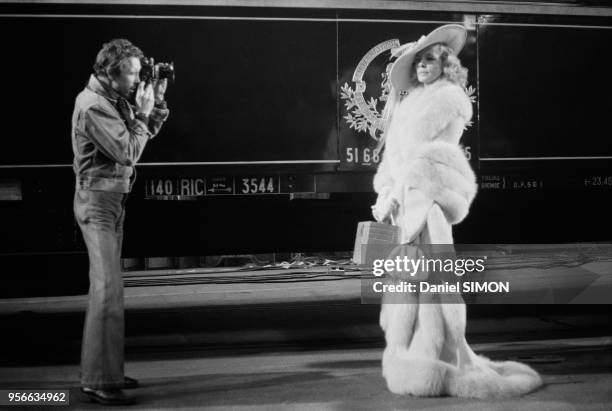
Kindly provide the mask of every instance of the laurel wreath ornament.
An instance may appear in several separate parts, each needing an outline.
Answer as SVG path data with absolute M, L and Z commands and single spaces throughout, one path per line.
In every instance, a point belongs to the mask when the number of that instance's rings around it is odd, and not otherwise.
M 418 41 L 399 46 L 399 41 L 395 39 L 381 43 L 372 48 L 362 59 L 356 69 L 353 78 L 356 86 L 354 90 L 347 82 L 341 87 L 340 96 L 344 101 L 347 114 L 343 116 L 350 129 L 354 129 L 358 132 L 366 132 L 376 141 L 380 140 L 385 126 L 382 113 L 378 111 L 378 103 L 387 101 L 391 88 L 389 77 L 390 70 L 397 58 L 418 44 L 426 38 L 422 36 Z M 385 71 L 381 73 L 381 95 L 377 98 L 371 97 L 366 101 L 363 95 L 365 91 L 365 83 L 362 78 L 368 64 L 379 54 L 391 48 L 391 62 L 386 66 Z M 476 103 L 476 88 L 469 86 L 463 89 L 472 103 Z M 465 128 L 472 126 L 472 121 L 468 121 Z M 400 95 L 406 95 L 403 91 Z
M 382 78 L 381 87 L 382 93 L 379 98 L 370 97 L 366 102 L 367 107 L 371 114 L 368 118 L 361 107 L 358 105 L 356 91 L 346 83 L 341 87 L 341 98 L 346 101 L 344 102 L 347 113 L 343 118 L 346 120 L 349 127 L 360 132 L 368 132 L 372 138 L 378 141 L 380 138 L 379 132 L 383 130 L 382 115 L 377 108 L 379 103 L 387 100 L 390 90 L 389 75 L 389 71 L 392 64 L 388 64 L 386 70 L 381 74 Z M 372 115 L 376 119 L 372 122 Z

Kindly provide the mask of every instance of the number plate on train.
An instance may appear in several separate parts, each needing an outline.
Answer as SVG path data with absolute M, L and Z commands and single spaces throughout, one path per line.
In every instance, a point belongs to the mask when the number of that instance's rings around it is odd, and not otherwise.
M 196 178 L 190 177 L 160 178 L 151 178 L 145 181 L 145 197 L 148 198 L 188 199 L 198 197 L 221 195 L 248 195 L 271 194 L 280 194 L 280 176 L 243 176 L 235 177 L 221 176 L 217 177 Z

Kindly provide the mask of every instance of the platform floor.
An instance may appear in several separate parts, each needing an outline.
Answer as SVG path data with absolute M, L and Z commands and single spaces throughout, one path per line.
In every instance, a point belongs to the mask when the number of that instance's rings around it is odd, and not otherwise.
M 126 310 L 146 310 L 191 307 L 243 306 L 253 304 L 279 304 L 301 302 L 336 301 L 362 301 L 364 280 L 376 280 L 370 267 L 351 265 L 305 265 L 281 267 L 168 269 L 124 272 Z M 482 275 L 470 274 L 484 281 L 511 281 L 511 293 L 483 293 L 467 302 L 479 305 L 520 304 L 610 304 L 612 292 L 612 244 L 560 244 L 551 245 L 495 246 L 482 252 L 489 257 L 486 270 Z M 48 313 L 84 312 L 87 302 L 87 295 L 29 297 L 0 299 L 0 316 L 23 312 Z
M 612 410 L 612 338 L 591 338 L 473 345 L 476 351 L 495 359 L 529 357 L 533 365 L 543 375 L 546 385 L 538 391 L 521 398 L 502 400 L 482 400 L 447 398 L 420 398 L 396 396 L 387 391 L 384 381 L 380 374 L 381 349 L 350 346 L 331 349 L 300 350 L 290 347 L 283 349 L 259 351 L 253 350 L 179 351 L 135 354 L 128 355 L 126 366 L 127 374 L 140 380 L 142 387 L 129 392 L 138 399 L 138 404 L 128 409 L 283 410 L 534 410 Z M 100 409 L 105 407 L 84 402 L 78 391 L 77 363 L 4 367 L 0 371 L 0 388 L 70 389 L 70 406 L 62 409 Z
M 490 401 L 449 398 L 416 398 L 396 396 L 388 392 L 379 370 L 383 341 L 378 322 L 379 305 L 361 303 L 361 278 L 371 273 L 324 267 L 284 270 L 278 268 L 240 272 L 233 270 L 187 270 L 126 273 L 126 374 L 141 380 L 141 388 L 131 391 L 140 403 L 129 409 L 303 410 L 612 410 L 612 317 L 607 305 L 586 305 L 596 301 L 594 292 L 605 293 L 609 305 L 612 286 L 612 261 L 609 251 L 592 256 L 579 249 L 561 251 L 557 248 L 524 256 L 511 253 L 490 270 L 490 275 L 521 276 L 531 285 L 530 277 L 538 278 L 538 298 L 554 298 L 563 290 L 559 275 L 581 282 L 565 281 L 572 291 L 568 299 L 582 304 L 503 305 L 495 304 L 475 304 L 468 306 L 468 339 L 475 351 L 497 360 L 527 358 L 544 377 L 546 387 L 524 397 L 510 400 Z M 86 296 L 0 299 L 0 325 L 3 333 L 0 354 L 0 389 L 68 389 L 71 395 L 70 409 L 95 409 L 103 406 L 81 402 L 78 384 L 78 359 Z

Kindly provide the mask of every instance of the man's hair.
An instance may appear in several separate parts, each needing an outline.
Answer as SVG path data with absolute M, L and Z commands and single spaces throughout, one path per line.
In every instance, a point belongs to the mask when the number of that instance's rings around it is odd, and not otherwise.
M 96 60 L 93 66 L 94 73 L 99 76 L 108 76 L 108 74 L 115 76 L 119 75 L 121 72 L 121 63 L 126 59 L 132 57 L 136 57 L 140 59 L 144 57 L 143 52 L 136 46 L 132 44 L 129 40 L 123 39 L 113 39 L 103 45 L 96 58 Z

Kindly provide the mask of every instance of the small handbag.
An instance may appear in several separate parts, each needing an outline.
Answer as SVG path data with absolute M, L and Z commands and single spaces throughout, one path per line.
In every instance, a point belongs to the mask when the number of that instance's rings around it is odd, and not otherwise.
M 353 255 L 353 260 L 354 264 L 372 266 L 375 259 L 385 259 L 394 248 L 400 244 L 400 230 L 398 226 L 392 224 L 369 221 L 358 222 Z

